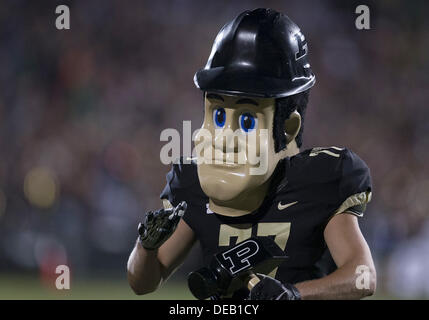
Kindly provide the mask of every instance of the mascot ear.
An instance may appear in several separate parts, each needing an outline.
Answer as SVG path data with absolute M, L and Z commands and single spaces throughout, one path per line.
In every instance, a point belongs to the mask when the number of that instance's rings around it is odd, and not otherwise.
M 295 111 L 290 114 L 289 118 L 285 120 L 285 127 L 286 143 L 288 144 L 294 140 L 298 134 L 301 127 L 301 118 L 300 114 L 296 111 Z

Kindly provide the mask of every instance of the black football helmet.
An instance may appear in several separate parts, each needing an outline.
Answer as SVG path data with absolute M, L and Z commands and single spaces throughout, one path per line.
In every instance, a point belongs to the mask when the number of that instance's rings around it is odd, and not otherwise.
M 224 94 L 271 98 L 270 97 L 278 98 L 293 95 L 311 88 L 315 82 L 315 77 L 311 70 L 308 60 L 308 47 L 304 36 L 300 31 L 299 27 L 285 15 L 270 9 L 264 9 L 260 8 L 242 13 L 222 28 L 215 39 L 210 56 L 205 67 L 197 72 L 194 77 L 194 84 L 202 90 Z

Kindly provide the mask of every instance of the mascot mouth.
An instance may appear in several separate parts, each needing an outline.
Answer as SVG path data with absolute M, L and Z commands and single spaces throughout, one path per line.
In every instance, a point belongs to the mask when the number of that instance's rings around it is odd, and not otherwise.
M 215 153 L 210 164 L 212 165 L 224 167 L 234 168 L 243 166 L 247 164 L 247 157 L 241 158 L 241 160 L 238 153 L 226 153 L 220 152 L 222 153 L 215 152 Z

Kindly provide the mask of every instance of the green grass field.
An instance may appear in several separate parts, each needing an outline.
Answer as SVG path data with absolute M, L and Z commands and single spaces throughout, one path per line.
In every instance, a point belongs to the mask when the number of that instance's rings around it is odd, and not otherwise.
M 26 276 L 7 275 L 0 275 L 0 300 L 20 299 L 29 300 L 62 299 L 105 300 L 137 299 L 161 300 L 194 299 L 187 287 L 186 281 L 181 282 L 175 281 L 168 282 L 154 293 L 142 296 L 135 295 L 128 285 L 126 280 L 99 279 L 87 280 L 81 280 L 71 281 L 70 290 L 58 290 L 44 286 L 38 278 Z
M 45 300 L 60 299 L 83 300 L 181 300 L 195 299 L 190 292 L 188 288 L 185 280 L 177 280 L 169 281 L 154 293 L 142 296 L 136 296 L 129 286 L 126 279 L 113 279 L 109 278 L 101 279 L 80 279 L 72 281 L 70 290 L 58 290 L 44 286 L 40 280 L 36 277 L 15 275 L 3 275 L 0 275 L 0 300 Z M 368 299 L 396 299 L 392 296 L 379 291 L 374 297 Z

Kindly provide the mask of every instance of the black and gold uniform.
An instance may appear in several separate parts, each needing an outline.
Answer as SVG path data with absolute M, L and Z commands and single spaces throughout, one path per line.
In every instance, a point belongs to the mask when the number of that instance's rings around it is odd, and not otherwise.
M 205 263 L 208 264 L 214 254 L 252 236 L 270 236 L 285 252 L 289 258 L 269 275 L 284 283 L 295 283 L 322 277 L 332 270 L 330 264 L 333 260 L 322 258 L 327 248 L 323 235 L 325 227 L 334 215 L 346 212 L 362 217 L 367 203 L 370 201 L 372 185 L 368 167 L 357 155 L 345 148 L 330 147 L 308 149 L 292 157 L 283 159 L 278 165 L 273 175 L 269 191 L 263 203 L 255 212 L 239 217 L 225 217 L 209 210 L 208 205 L 209 200 L 200 187 L 196 164 L 175 163 L 167 176 L 167 184 L 161 195 L 161 199 L 167 199 L 175 206 L 181 201 L 187 201 L 188 207 L 183 219 L 191 227 L 201 244 Z

